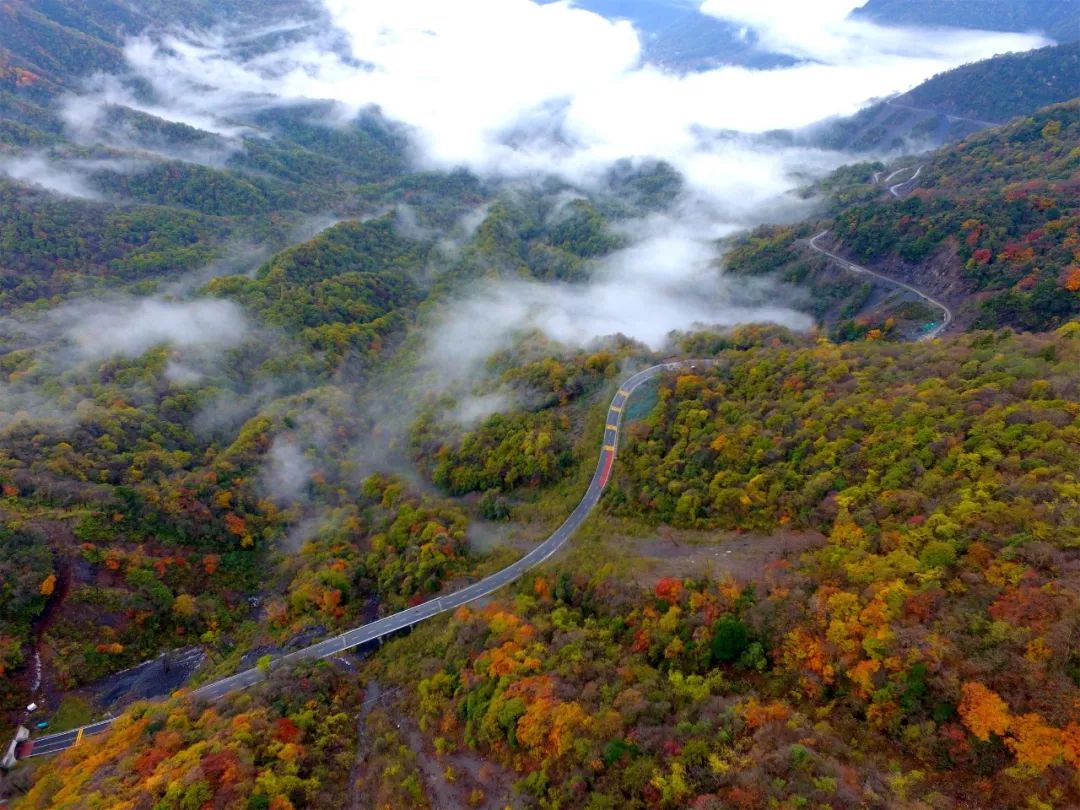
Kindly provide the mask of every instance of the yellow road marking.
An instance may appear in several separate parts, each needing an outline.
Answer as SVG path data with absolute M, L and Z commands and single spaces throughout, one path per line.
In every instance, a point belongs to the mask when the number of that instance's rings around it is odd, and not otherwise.
M 610 408 L 610 410 L 617 413 L 621 413 L 622 411 L 622 407 L 613 405 Z
M 617 432 L 619 428 L 617 424 L 607 424 L 606 427 L 607 429 L 612 430 Z
M 78 731 L 77 735 L 73 744 L 73 747 L 79 745 L 83 736 L 84 732 L 84 728 L 80 727 Z
M 615 450 L 615 446 L 613 445 L 604 445 L 602 450 L 614 452 Z
M 628 397 L 630 392 L 627 391 L 619 388 L 618 395 L 625 397 L 623 398 Z

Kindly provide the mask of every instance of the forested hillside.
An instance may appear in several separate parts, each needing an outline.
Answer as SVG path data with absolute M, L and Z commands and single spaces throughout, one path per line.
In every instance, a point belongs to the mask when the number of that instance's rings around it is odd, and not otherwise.
M 894 100 L 895 104 L 929 108 L 948 115 L 1001 123 L 1052 104 L 1068 101 L 1080 94 L 1080 42 L 1073 42 L 1015 54 L 1007 54 L 961 67 L 934 77 Z
M 379 803 L 433 808 L 446 790 L 484 807 L 513 781 L 524 804 L 601 808 L 915 805 L 953 806 L 966 800 L 1018 808 L 1033 799 L 1052 807 L 1075 804 L 1080 746 L 1074 703 L 1080 698 L 1080 663 L 1075 648 L 1080 498 L 1076 488 L 1080 330 L 1073 324 L 1045 336 L 983 332 L 934 344 L 817 344 L 775 331 L 689 338 L 685 349 L 717 351 L 714 370 L 664 379 L 652 412 L 633 424 L 602 522 L 632 518 L 643 526 L 734 526 L 759 532 L 816 529 L 828 536 L 822 547 L 743 577 L 662 578 L 647 592 L 613 575 L 604 557 L 619 550 L 613 545 L 527 579 L 509 595 L 428 625 L 392 645 L 352 676 L 325 665 L 293 675 L 312 690 L 305 708 L 287 697 L 266 703 L 259 691 L 218 708 L 138 707 L 95 748 L 77 749 L 45 766 L 24 806 L 77 806 L 76 793 L 150 794 L 171 807 L 192 796 L 221 805 L 302 806 L 341 777 L 326 771 L 328 757 L 345 768 L 351 733 L 357 686 L 365 683 L 367 740 L 360 740 L 359 788 Z
M 419 494 L 400 480 L 366 480 L 356 467 L 364 436 L 383 429 L 357 383 L 392 362 L 407 370 L 421 346 L 413 332 L 424 309 L 479 273 L 581 279 L 585 260 L 618 246 L 604 216 L 582 198 L 554 221 L 552 202 L 517 196 L 495 203 L 456 258 L 445 257 L 430 240 L 404 237 L 394 216 L 334 225 L 310 240 L 280 252 L 253 274 L 212 279 L 194 305 L 234 322 L 222 337 L 225 355 L 218 363 L 151 339 L 105 357 L 81 357 L 79 322 L 125 316 L 173 318 L 169 303 L 160 300 L 145 311 L 126 301 L 76 305 L 53 327 L 29 314 L 5 322 L 8 338 L 0 359 L 6 377 L 0 451 L 0 510 L 13 530 L 0 555 L 13 573 L 0 632 L 4 669 L 24 671 L 31 630 L 55 588 L 57 606 L 43 639 L 52 679 L 66 688 L 85 683 L 152 655 L 166 638 L 189 637 L 220 651 L 239 646 L 231 661 L 269 632 L 278 642 L 316 622 L 321 629 L 377 611 L 391 611 L 476 567 L 462 538 L 470 513 Z M 506 495 L 564 478 L 580 460 L 573 450 L 590 397 L 617 372 L 615 352 L 584 353 L 536 338 L 532 346 L 491 359 L 484 385 L 501 398 L 509 389 L 530 410 L 463 426 L 454 423 L 455 398 L 429 399 L 422 388 L 398 391 L 397 409 L 417 418 L 401 426 L 400 453 L 438 468 L 433 478 L 446 493 L 490 492 L 479 513 L 506 518 Z M 407 184 L 415 207 L 435 188 L 437 205 L 414 209 L 435 221 L 459 205 L 484 199 L 470 178 L 420 177 Z M 22 293 L 33 266 L 13 267 L 11 304 L 89 287 L 44 288 L 41 281 Z M 269 580 L 265 573 L 294 542 L 301 549 Z M 258 592 L 268 599 L 264 612 L 252 611 L 246 601 Z M 12 680 L 5 701 L 17 706 L 20 683 Z M 100 269 L 114 285 L 120 280 L 115 262 Z M 318 541 L 290 540 L 318 525 Z M 107 207 L 87 205 L 86 213 L 114 216 Z M 160 269 L 143 266 L 145 278 L 160 278 Z M 436 284 L 428 277 L 434 265 L 444 274 Z M 370 502 L 354 495 L 363 486 L 372 493 Z M 41 195 L 45 216 L 58 209 Z M 35 259 L 13 245 L 12 255 Z
M 155 116 L 156 90 L 127 70 L 123 49 L 129 37 L 168 29 L 172 25 L 208 26 L 226 16 L 255 25 L 260 34 L 244 47 L 270 49 L 290 32 L 257 28 L 287 13 L 290 20 L 312 19 L 318 9 L 306 4 L 189 2 L 179 5 L 117 2 L 96 4 L 92 15 L 80 3 L 31 1 L 7 4 L 3 9 L 4 35 L 0 42 L 0 203 L 5 214 L 0 225 L 0 310 L 10 311 L 35 302 L 112 289 L 146 290 L 215 261 L 230 264 L 255 243 L 277 250 L 296 241 L 330 210 L 355 215 L 371 208 L 372 185 L 391 182 L 405 175 L 404 136 L 373 111 L 333 130 L 318 122 L 333 113 L 332 104 L 259 105 L 228 127 L 238 134 L 225 135 Z M 113 74 L 115 98 L 67 116 L 64 107 L 104 74 Z
M 870 106 L 849 118 L 828 122 L 809 131 L 814 143 L 830 147 L 873 153 L 889 150 L 923 150 L 963 139 L 976 132 L 1019 116 L 1029 115 L 1048 105 L 1070 101 L 1080 94 L 1080 43 L 1073 42 L 1020 53 L 1010 53 L 959 67 L 933 77 L 905 93 Z
M 916 279 L 924 288 L 937 292 L 956 309 L 962 322 L 985 326 L 1008 325 L 1031 330 L 1052 329 L 1080 312 L 1080 259 L 1076 254 L 1080 213 L 1080 189 L 1076 178 L 1080 165 L 1080 100 L 1044 109 L 999 129 L 990 130 L 906 164 L 921 167 L 919 177 L 898 197 L 874 182 L 874 167 L 866 164 L 845 170 L 830 182 L 830 218 L 797 226 L 762 229 L 738 241 L 726 260 L 733 271 L 745 273 L 780 273 L 792 282 L 810 281 L 827 306 L 832 295 L 847 296 L 844 286 L 859 285 L 848 276 L 833 283 L 831 263 L 808 250 L 802 239 L 828 227 L 833 248 L 902 280 Z M 877 321 L 861 325 L 860 334 L 884 325 Z M 846 319 L 857 313 L 862 305 L 856 300 Z
M 348 777 L 355 737 L 356 685 L 323 664 L 302 672 L 282 674 L 240 701 L 216 708 L 201 709 L 183 701 L 134 707 L 109 737 L 108 745 L 91 753 L 89 748 L 75 751 L 62 773 L 43 776 L 19 805 L 38 808 L 77 808 L 96 805 L 151 802 L 157 807 L 245 807 L 249 808 L 328 807 L 337 805 L 349 792 Z M 109 768 L 119 757 L 126 761 L 123 768 Z
M 5 32 L 0 44 L 0 144 L 11 131 L 25 137 L 22 124 L 56 134 L 63 128 L 54 102 L 63 94 L 77 89 L 96 73 L 123 73 L 125 39 L 152 29 L 160 30 L 176 24 L 205 28 L 229 14 L 253 24 L 266 23 L 283 14 L 299 19 L 317 13 L 314 4 L 233 0 L 222 3 L 203 0 L 186 0 L 181 4 L 153 1 L 105 0 L 93 3 L 93 14 L 87 13 L 87 5 L 77 0 L 13 0 L 0 6 Z
M 461 611 L 444 628 L 429 628 L 374 664 L 374 671 L 411 692 L 407 706 L 447 763 L 469 748 L 517 773 L 521 789 L 538 801 L 597 807 L 765 807 L 778 803 L 857 807 L 869 802 L 944 803 L 974 800 L 1019 807 L 1030 795 L 1063 807 L 1073 802 L 1080 752 L 1074 702 L 1080 697 L 1080 665 L 1070 640 L 1075 635 L 1078 495 L 1072 473 L 1080 463 L 1076 440 L 1080 335 L 1074 323 L 1046 337 L 983 333 L 935 345 L 810 345 L 768 337 L 752 348 L 720 351 L 715 371 L 665 380 L 653 413 L 632 428 L 606 508 L 645 522 L 767 531 L 814 527 L 829 536 L 826 545 L 800 559 L 780 560 L 747 580 L 663 579 L 646 595 L 608 577 L 603 566 L 586 572 L 567 566 L 522 585 L 513 597 L 475 611 Z
M 732 22 L 721 20 L 702 11 L 694 4 L 676 0 L 581 0 L 574 5 L 610 18 L 629 20 L 643 34 L 643 55 L 645 59 L 665 68 L 686 71 L 704 70 L 718 65 L 735 64 L 756 67 L 767 67 L 791 63 L 792 58 L 765 50 L 754 33 Z
M 855 18 L 864 18 L 891 25 L 946 26 L 1006 31 L 1038 31 L 1062 42 L 1080 40 L 1080 12 L 1070 0 L 870 0 L 852 13 Z

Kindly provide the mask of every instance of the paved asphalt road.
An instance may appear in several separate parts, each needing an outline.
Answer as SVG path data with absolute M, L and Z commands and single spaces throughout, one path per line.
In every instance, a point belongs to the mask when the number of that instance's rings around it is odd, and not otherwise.
M 103 732 L 111 726 L 114 718 L 108 718 L 83 727 L 56 734 L 39 737 L 23 744 L 19 758 L 57 753 L 73 746 L 77 740 Z
M 814 250 L 832 259 L 844 269 L 856 273 L 869 275 L 895 286 L 902 288 L 915 294 L 933 306 L 942 310 L 943 314 L 943 321 L 933 329 L 921 336 L 918 340 L 930 340 L 939 336 L 951 323 L 953 319 L 953 314 L 949 307 L 940 301 L 910 285 L 853 263 L 836 254 L 818 246 L 817 241 L 828 233 L 826 229 L 809 240 L 809 246 Z
M 511 565 L 469 586 L 356 628 L 273 660 L 270 667 L 279 667 L 303 659 L 324 658 L 381 638 L 488 595 L 514 581 L 558 552 L 584 521 L 599 500 L 607 484 L 616 453 L 624 409 L 631 393 L 640 385 L 658 374 L 684 367 L 711 366 L 713 361 L 704 360 L 659 364 L 639 372 L 623 382 L 608 408 L 602 447 L 595 472 L 582 499 L 568 518 L 547 539 Z M 265 676 L 257 667 L 196 688 L 190 695 L 204 701 L 215 701 L 229 693 L 258 683 Z M 56 753 L 74 746 L 80 729 L 35 738 L 31 750 L 24 752 L 23 757 Z M 113 721 L 109 718 L 82 728 L 83 737 L 104 731 Z

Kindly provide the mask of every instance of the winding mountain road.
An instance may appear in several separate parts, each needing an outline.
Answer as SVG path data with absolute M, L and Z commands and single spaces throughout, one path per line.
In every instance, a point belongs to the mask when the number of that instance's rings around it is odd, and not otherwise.
M 466 587 L 345 632 L 273 660 L 270 665 L 271 669 L 308 659 L 326 658 L 381 638 L 484 597 L 513 582 L 557 553 L 581 525 L 598 502 L 608 482 L 617 451 L 624 409 L 633 391 L 645 382 L 661 373 L 686 367 L 711 366 L 715 360 L 687 360 L 656 365 L 638 372 L 622 383 L 609 406 L 601 449 L 596 468 L 584 496 L 570 515 L 549 537 L 514 563 Z M 60 733 L 41 736 L 23 745 L 20 758 L 58 753 L 80 743 L 84 737 L 103 732 L 112 724 L 111 717 L 83 727 Z M 234 691 L 252 686 L 265 678 L 264 671 L 256 667 L 204 685 L 192 691 L 190 696 L 207 701 L 215 701 Z
M 431 618 L 487 596 L 518 579 L 547 560 L 562 548 L 595 507 L 607 485 L 616 455 L 624 409 L 633 391 L 645 382 L 661 373 L 687 367 L 711 366 L 715 360 L 686 360 L 655 365 L 638 372 L 623 382 L 609 405 L 601 449 L 594 474 L 581 500 L 567 519 L 545 540 L 512 564 L 466 587 L 345 632 L 275 659 L 270 664 L 271 669 L 308 659 L 326 658 L 395 633 Z M 953 321 L 953 313 L 946 304 L 910 285 L 849 261 L 816 243 L 829 232 L 825 230 L 808 240 L 811 249 L 826 256 L 848 271 L 873 277 L 914 294 L 942 312 L 943 321 L 918 339 L 931 340 L 940 335 Z M 112 717 L 73 730 L 38 737 L 20 746 L 19 758 L 54 754 L 80 744 L 83 738 L 104 732 L 112 725 Z M 265 678 L 264 671 L 255 666 L 192 690 L 191 697 L 214 702 L 232 692 L 252 686 Z M 913 182 L 921 172 L 921 165 L 907 181 L 888 187 L 891 194 L 899 197 L 898 189 Z M 885 184 L 912 167 L 903 167 L 884 179 Z
M 873 174 L 873 183 L 876 184 L 883 182 L 888 185 L 888 189 L 890 194 L 897 198 L 902 198 L 904 192 L 901 190 L 906 186 L 912 184 L 921 174 L 923 166 L 919 165 L 912 176 L 908 179 L 895 184 L 890 184 L 893 179 L 904 172 L 910 171 L 912 167 L 908 166 L 897 169 L 892 172 L 882 181 L 880 179 L 883 172 L 878 171 Z
M 896 198 L 902 198 L 903 194 L 901 189 L 913 183 L 921 174 L 923 167 L 921 164 L 911 177 L 906 180 L 889 187 L 890 194 Z M 905 171 L 907 169 L 902 169 L 890 175 L 886 180 L 887 183 L 901 171 Z
M 813 250 L 830 258 L 844 269 L 854 273 L 868 275 L 894 286 L 901 288 L 914 294 L 936 308 L 940 309 L 943 314 L 942 322 L 919 338 L 920 341 L 932 340 L 937 337 L 948 328 L 953 319 L 953 313 L 947 305 L 909 284 L 889 277 L 865 267 L 856 264 L 819 246 L 816 242 L 827 234 L 829 230 L 824 230 L 809 240 L 808 244 Z
M 971 123 L 983 128 L 1002 126 L 1002 122 L 993 122 L 950 114 L 936 110 L 900 103 L 893 100 L 886 100 L 886 105 L 906 110 L 925 113 L 938 116 L 943 116 L 950 122 L 963 121 Z

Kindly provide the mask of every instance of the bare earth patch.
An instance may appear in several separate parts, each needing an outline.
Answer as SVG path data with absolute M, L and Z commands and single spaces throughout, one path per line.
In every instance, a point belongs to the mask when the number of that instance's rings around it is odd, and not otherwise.
M 466 748 L 438 757 L 435 752 L 428 736 L 409 719 L 401 719 L 400 729 L 411 748 L 419 755 L 418 763 L 433 810 L 462 810 L 470 807 L 479 810 L 500 810 L 520 807 L 521 803 L 513 788 L 514 775 Z
M 517 810 L 524 805 L 513 786 L 517 776 L 512 772 L 466 748 L 440 755 L 436 753 L 432 733 L 423 732 L 399 703 L 400 688 L 384 689 L 373 680 L 368 686 L 357 720 L 358 728 L 357 754 L 350 776 L 350 793 L 343 806 L 351 810 L 378 810 L 391 806 L 420 806 L 436 810 Z M 401 783 L 412 775 L 418 777 L 419 793 L 412 795 L 400 791 Z
M 644 537 L 612 536 L 608 545 L 619 553 L 637 558 L 631 575 L 642 587 L 651 587 L 663 577 L 694 577 L 707 576 L 718 578 L 729 576 L 740 583 L 763 582 L 768 565 L 779 560 L 795 560 L 806 551 L 824 544 L 827 538 L 819 532 L 779 529 L 767 534 L 731 531 L 690 531 L 662 527 Z

